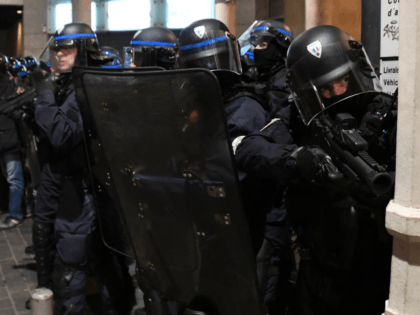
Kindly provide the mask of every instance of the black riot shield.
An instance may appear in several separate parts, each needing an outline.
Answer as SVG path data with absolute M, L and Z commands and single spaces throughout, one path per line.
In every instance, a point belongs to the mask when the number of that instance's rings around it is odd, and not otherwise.
M 251 248 L 246 220 L 241 205 L 237 181 L 221 96 L 217 80 L 211 72 L 201 69 L 153 72 L 111 72 L 89 69 L 75 68 L 74 73 L 77 97 L 84 121 L 87 147 L 90 157 L 96 203 L 102 198 L 113 204 L 112 210 L 121 212 L 128 231 L 141 276 L 153 287 L 169 299 L 178 301 L 186 305 L 203 305 L 212 310 L 212 314 L 231 315 L 261 314 L 258 298 L 254 259 Z M 101 216 L 119 217 L 98 208 Z

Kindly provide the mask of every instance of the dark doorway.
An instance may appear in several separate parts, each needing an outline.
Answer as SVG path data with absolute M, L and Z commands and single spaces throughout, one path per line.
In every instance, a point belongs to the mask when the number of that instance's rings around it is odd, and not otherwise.
M 23 6 L 2 5 L 0 7 L 0 52 L 8 56 L 15 57 L 23 57 Z

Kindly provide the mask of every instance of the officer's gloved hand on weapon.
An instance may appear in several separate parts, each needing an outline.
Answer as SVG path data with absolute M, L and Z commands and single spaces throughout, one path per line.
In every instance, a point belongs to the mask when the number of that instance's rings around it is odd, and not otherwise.
M 298 148 L 292 155 L 296 158 L 297 167 L 302 177 L 315 184 L 328 186 L 340 189 L 346 188 L 351 183 L 340 171 L 333 162 L 330 156 L 318 146 L 307 146 Z
M 34 89 L 27 87 L 18 86 L 13 94 L 6 98 L 0 98 L 0 114 L 3 114 L 10 118 L 17 123 L 19 123 L 30 120 L 33 116 L 33 102 L 35 98 L 36 94 Z
M 39 96 L 49 91 L 53 92 L 54 94 L 55 87 L 52 81 L 45 78 L 44 74 L 40 71 L 35 71 L 37 72 L 32 72 L 28 74 L 30 85 L 35 89 L 37 96 Z

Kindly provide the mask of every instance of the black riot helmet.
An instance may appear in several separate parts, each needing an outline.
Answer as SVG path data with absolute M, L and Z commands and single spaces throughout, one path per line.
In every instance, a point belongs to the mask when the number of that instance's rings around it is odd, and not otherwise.
M 101 65 L 101 68 L 122 68 L 122 58 L 121 58 L 119 53 L 115 48 L 108 46 L 105 46 L 101 47 L 101 49 L 102 54 L 104 54 L 114 59 L 111 60 L 106 64 L 105 65 Z
M 17 77 L 22 67 L 21 63 L 20 62 L 17 58 L 13 57 L 9 57 L 8 60 L 9 60 L 8 65 L 8 71 L 12 77 Z
M 99 66 L 113 59 L 112 57 L 101 53 L 98 43 L 96 35 L 90 27 L 84 23 L 71 23 L 64 26 L 64 28 L 57 30 L 53 37 L 50 39 L 48 47 L 49 49 L 45 51 L 48 55 L 49 60 L 51 64 L 51 68 L 57 73 L 63 73 L 70 72 L 74 65 L 83 66 Z M 40 59 L 47 62 L 46 57 L 41 55 Z
M 1 52 L 0 55 L 0 73 L 8 74 L 9 60 L 9 58 L 3 54 Z
M 19 77 L 26 78 L 28 73 L 27 63 L 25 58 L 23 58 L 21 57 L 16 59 L 20 62 L 21 66 L 19 70 L 18 75 Z
M 381 90 L 380 84 L 364 48 L 361 43 L 354 40 L 351 36 L 335 26 L 324 25 L 315 27 L 300 34 L 291 44 L 288 51 L 286 63 L 289 70 L 286 80 L 291 91 L 296 105 L 305 124 L 309 125 L 315 116 L 327 108 L 349 97 L 363 93 L 377 92 Z
M 177 68 L 177 39 L 174 33 L 165 27 L 150 27 L 136 32 L 131 41 L 131 46 L 133 49 L 133 63 L 138 67 L 158 66 L 167 69 L 172 69 Z
M 242 58 L 246 58 L 247 55 L 253 57 L 253 63 L 258 67 L 260 72 L 265 72 L 278 65 L 283 64 L 287 54 L 287 50 L 293 38 L 292 34 L 287 26 L 281 22 L 276 20 L 268 20 L 266 21 L 255 21 L 241 36 L 239 40 L 241 47 L 241 54 Z
M 195 22 L 182 30 L 179 39 L 179 60 L 180 68 L 204 68 L 212 70 L 227 70 L 238 74 L 242 73 L 238 42 L 235 36 L 231 34 L 229 30 L 225 24 L 215 19 L 203 19 Z
M 32 56 L 28 56 L 24 58 L 26 61 L 26 66 L 28 71 L 32 71 L 36 70 L 38 66 L 38 62 L 36 58 Z

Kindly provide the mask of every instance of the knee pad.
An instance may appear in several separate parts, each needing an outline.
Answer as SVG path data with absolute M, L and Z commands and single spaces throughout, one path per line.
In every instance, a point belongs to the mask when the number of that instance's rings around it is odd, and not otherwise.
M 70 265 L 66 265 L 63 261 L 60 256 L 57 256 L 54 263 L 53 282 L 54 299 L 68 299 L 75 296 L 85 294 L 86 288 L 84 287 L 73 290 L 68 287 L 75 274 L 78 269 L 75 267 Z

